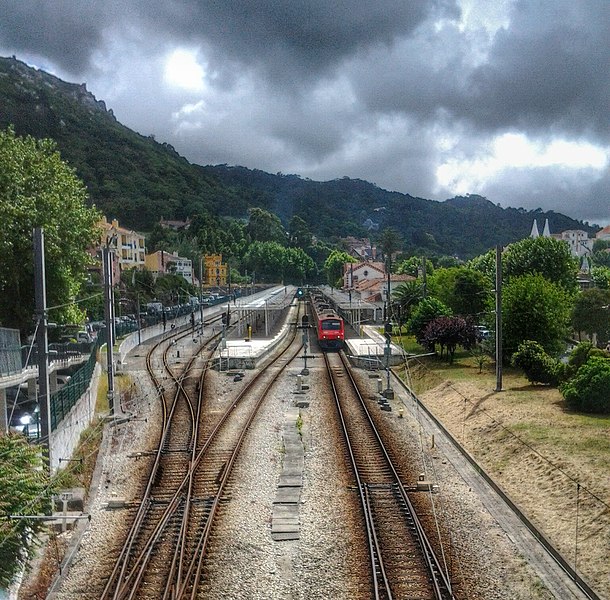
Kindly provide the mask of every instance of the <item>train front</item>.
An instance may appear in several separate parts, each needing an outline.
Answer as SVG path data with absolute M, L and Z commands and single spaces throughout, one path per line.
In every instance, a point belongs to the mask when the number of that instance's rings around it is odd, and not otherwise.
M 318 320 L 318 342 L 322 350 L 338 350 L 343 349 L 345 336 L 343 320 L 339 316 L 332 314 L 334 315 L 325 315 Z

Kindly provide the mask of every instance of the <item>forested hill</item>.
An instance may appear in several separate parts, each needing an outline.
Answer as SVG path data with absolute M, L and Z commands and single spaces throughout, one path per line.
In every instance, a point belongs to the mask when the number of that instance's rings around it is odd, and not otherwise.
M 405 250 L 430 254 L 457 255 L 464 258 L 476 256 L 499 244 L 504 245 L 528 236 L 535 218 L 541 233 L 547 217 L 552 233 L 572 229 L 583 229 L 591 233 L 599 229 L 554 212 L 533 211 L 511 208 L 504 209 L 477 195 L 458 197 L 439 202 L 384 190 L 366 181 L 344 178 L 326 182 L 317 182 L 294 175 L 270 174 L 262 171 L 224 165 L 203 167 L 205 172 L 216 177 L 223 183 L 236 189 L 247 189 L 251 194 L 253 190 L 265 197 L 267 207 L 286 221 L 294 214 L 298 214 L 309 223 L 313 231 L 326 239 L 354 234 L 371 236 L 387 227 L 397 228 L 405 243 Z
M 463 257 L 474 256 L 498 244 L 504 244 L 528 236 L 534 217 L 541 227 L 548 217 L 553 232 L 577 228 L 592 232 L 591 227 L 556 213 L 530 212 L 520 209 L 503 209 L 476 195 L 439 202 L 383 190 L 368 182 L 345 178 L 324 182 L 311 181 L 295 175 L 271 174 L 262 171 L 224 165 L 202 167 L 191 164 L 169 145 L 141 135 L 120 124 L 105 104 L 87 91 L 84 85 L 67 83 L 42 71 L 34 69 L 13 58 L 0 58 L 0 129 L 12 125 L 17 134 L 55 139 L 63 158 L 72 165 L 88 187 L 91 199 L 108 217 L 116 217 L 126 226 L 143 231 L 150 230 L 160 218 L 182 219 L 205 210 L 213 214 L 242 218 L 247 216 L 248 208 L 256 206 L 275 212 L 285 224 L 295 214 L 301 216 L 319 238 L 330 240 L 349 235 L 375 237 L 375 233 L 389 226 L 396 228 L 405 240 L 405 249 L 438 254 L 456 254 Z

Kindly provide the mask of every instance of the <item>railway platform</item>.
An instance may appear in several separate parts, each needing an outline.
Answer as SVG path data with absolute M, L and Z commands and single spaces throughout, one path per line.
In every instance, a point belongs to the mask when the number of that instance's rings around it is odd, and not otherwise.
M 360 330 L 360 336 L 346 339 L 346 352 L 354 364 L 359 367 L 370 369 L 374 369 L 385 368 L 388 362 L 390 366 L 395 366 L 404 362 L 404 350 L 395 344 L 391 343 L 389 347 L 389 358 L 386 354 L 388 346 L 385 337 L 375 327 L 368 325 L 361 325 Z
M 214 361 L 216 366 L 222 371 L 237 369 L 254 369 L 259 361 L 286 335 L 288 328 L 294 324 L 296 317 L 296 301 L 292 301 L 287 304 L 280 302 L 274 305 L 268 303 L 267 310 L 281 311 L 289 306 L 295 311 L 294 316 L 290 314 L 288 318 L 273 336 L 230 339 L 225 340 L 216 354 Z M 387 364 L 386 355 L 387 344 L 384 336 L 371 326 L 361 326 L 361 337 L 352 337 L 346 340 L 346 352 L 355 365 L 362 368 L 373 370 L 386 368 Z M 395 366 L 404 362 L 404 350 L 395 344 L 390 344 L 389 366 Z M 242 310 L 249 310 L 245 305 Z

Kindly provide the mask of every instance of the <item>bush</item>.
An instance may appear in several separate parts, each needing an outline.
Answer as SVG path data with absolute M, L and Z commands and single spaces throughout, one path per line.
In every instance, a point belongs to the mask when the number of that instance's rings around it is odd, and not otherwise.
M 559 381 L 558 377 L 560 372 L 558 368 L 558 362 L 547 354 L 541 344 L 535 341 L 527 340 L 519 345 L 518 350 L 512 355 L 512 365 L 522 369 L 528 380 L 532 383 L 541 383 L 556 386 Z
M 559 388 L 570 408 L 586 413 L 605 414 L 610 414 L 610 359 L 600 356 L 591 356 L 585 364 L 580 367 L 575 376 Z

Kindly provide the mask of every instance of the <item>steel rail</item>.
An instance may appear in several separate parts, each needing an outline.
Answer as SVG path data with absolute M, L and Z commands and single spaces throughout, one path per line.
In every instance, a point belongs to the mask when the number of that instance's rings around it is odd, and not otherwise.
M 333 396 L 337 410 L 352 469 L 356 482 L 364 517 L 367 539 L 367 544 L 369 549 L 370 567 L 372 575 L 374 596 L 375 600 L 381 600 L 383 592 L 389 600 L 392 598 L 389 580 L 386 573 L 380 548 L 378 542 L 368 496 L 365 492 L 365 486 L 361 478 L 344 414 L 340 403 L 338 390 L 334 379 L 328 355 L 323 353 L 325 363 Z M 381 582 L 377 576 L 378 572 L 381 576 Z
M 109 598 L 111 588 L 116 581 L 117 589 L 124 577 L 128 562 L 128 558 L 132 551 L 134 543 L 138 533 L 141 529 L 144 519 L 150 507 L 150 496 L 161 459 L 163 446 L 167 431 L 168 409 L 163 387 L 159 379 L 154 375 L 155 371 L 152 361 L 153 354 L 163 343 L 168 342 L 168 348 L 164 353 L 164 363 L 172 336 L 163 335 L 161 339 L 151 347 L 146 357 L 146 367 L 160 399 L 162 414 L 162 428 L 157 445 L 155 458 L 143 496 L 143 500 L 140 504 L 118 558 L 101 596 L 101 600 Z M 191 335 L 190 326 L 187 331 L 183 328 L 176 331 L 174 337 L 182 339 Z M 214 318 L 208 321 L 208 325 L 220 319 Z M 116 589 L 113 598 L 117 598 Z
M 407 512 L 412 521 L 416 544 L 420 549 L 431 584 L 431 592 L 437 600 L 448 600 L 454 598 L 449 580 L 441 566 L 432 546 L 427 537 L 397 472 L 393 462 L 367 408 L 358 386 L 347 363 L 343 352 L 339 353 L 342 369 L 347 375 L 350 386 L 353 391 L 358 402 L 384 464 L 388 471 L 388 475 L 396 488 Z M 375 553 L 371 555 L 371 567 L 374 581 L 379 579 L 379 585 L 375 584 L 375 598 L 391 598 L 392 593 L 385 570 L 375 568 L 377 560 L 383 565 L 383 558 L 377 540 L 373 541 L 369 540 L 369 547 L 373 547 L 377 544 Z M 369 529 L 373 532 L 376 528 L 370 506 L 370 498 L 368 494 L 368 486 L 362 483 L 360 477 L 356 475 L 359 492 L 367 525 L 367 539 L 370 535 Z M 348 428 L 334 380 L 333 371 L 328 357 L 325 353 L 325 361 L 329 375 L 342 428 L 346 439 L 350 438 Z M 349 457 L 355 474 L 360 467 L 351 443 L 347 441 L 349 452 Z M 375 556 L 379 551 L 379 557 Z
M 238 396 L 227 409 L 214 428 L 208 435 L 207 439 L 199 450 L 195 453 L 197 444 L 193 443 L 191 459 L 191 463 L 187 472 L 183 477 L 174 494 L 169 500 L 166 508 L 153 531 L 150 535 L 144 551 L 141 552 L 137 560 L 138 564 L 138 574 L 134 575 L 134 569 L 123 581 L 119 580 L 120 589 L 113 597 L 119 599 L 133 597 L 140 583 L 144 569 L 154 545 L 153 539 L 157 541 L 170 520 L 184 499 L 185 492 L 191 484 L 195 472 L 198 468 L 217 434 L 235 409 L 238 403 L 250 387 L 254 385 L 262 376 L 264 371 L 261 371 Z M 182 579 L 188 582 L 180 585 L 180 579 L 167 583 L 164 593 L 165 598 L 168 594 L 173 598 L 179 597 L 176 590 L 179 588 L 183 590 L 179 595 L 182 596 L 195 570 L 196 580 L 193 587 L 195 591 L 201 574 L 202 555 L 198 555 L 197 570 L 193 566 L 189 567 L 187 575 L 182 575 Z M 242 433 L 239 444 L 240 448 L 250 425 L 256 414 L 254 411 L 248 424 Z M 179 565 L 179 572 L 185 573 L 183 562 L 185 553 L 181 550 L 181 559 L 175 563 Z M 228 480 L 230 473 L 230 468 L 225 468 L 223 474 L 223 488 Z M 194 565 L 198 554 L 197 550 L 201 542 L 198 542 L 189 565 Z M 267 369 L 280 359 L 290 346 L 290 343 L 283 353 L 265 367 Z M 166 424 L 169 417 L 163 398 L 164 406 L 163 414 L 165 418 L 164 423 Z M 206 538 L 206 544 L 213 519 L 208 515 L 206 522 L 210 524 Z M 216 496 L 214 504 L 217 506 L 221 496 L 221 491 Z M 152 473 L 147 491 L 155 475 Z M 291 344 L 296 334 L 294 329 Z M 183 523 L 187 522 L 183 513 Z M 200 385 L 200 394 L 204 387 Z M 153 372 L 151 376 L 155 380 Z M 263 402 L 261 398 L 259 405 Z M 231 465 L 235 462 L 233 458 Z M 145 505 L 143 501 L 141 508 Z M 184 530 L 186 535 L 186 524 Z M 142 515 L 147 511 L 143 510 Z M 235 457 L 238 453 L 236 450 Z

